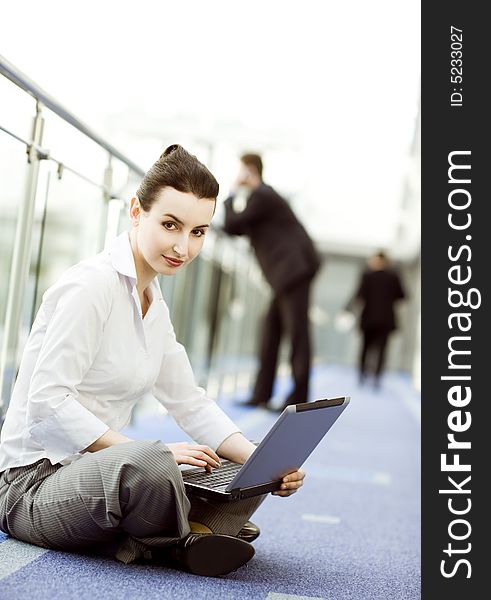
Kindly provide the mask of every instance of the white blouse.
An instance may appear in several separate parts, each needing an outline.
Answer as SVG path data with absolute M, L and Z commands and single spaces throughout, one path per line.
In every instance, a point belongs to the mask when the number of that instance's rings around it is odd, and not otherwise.
M 72 267 L 45 293 L 24 351 L 17 379 L 0 437 L 0 470 L 31 464 L 43 458 L 48 458 L 52 464 L 67 464 L 80 457 L 82 451 L 110 429 L 119 431 L 129 423 L 134 406 L 149 390 L 174 418 L 180 427 L 195 441 L 215 449 L 228 437 L 239 430 L 224 412 L 197 386 L 185 349 L 177 342 L 166 305 L 156 278 L 148 288 L 150 305 L 143 320 L 139 298 L 136 288 L 136 272 L 128 232 L 123 232 L 105 251 Z

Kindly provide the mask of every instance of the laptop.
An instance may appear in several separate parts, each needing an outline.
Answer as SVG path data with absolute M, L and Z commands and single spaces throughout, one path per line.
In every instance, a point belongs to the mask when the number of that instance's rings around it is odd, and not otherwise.
M 288 474 L 298 470 L 322 439 L 348 405 L 350 398 L 346 396 L 287 406 L 253 453 L 243 465 L 226 460 L 222 460 L 222 466 L 210 473 L 199 467 L 182 467 L 181 472 L 187 493 L 225 501 L 233 501 L 264 494 L 280 489 L 282 478 Z

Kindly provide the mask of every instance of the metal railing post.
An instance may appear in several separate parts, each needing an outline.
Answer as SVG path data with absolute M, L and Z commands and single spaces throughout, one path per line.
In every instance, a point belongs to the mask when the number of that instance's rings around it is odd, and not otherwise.
M 108 161 L 104 173 L 104 179 L 103 183 L 104 187 L 103 196 L 103 206 L 100 215 L 99 231 L 98 250 L 99 251 L 103 250 L 105 245 L 107 225 L 109 209 L 109 205 L 112 198 L 113 173 L 112 160 L 112 155 L 108 153 Z
M 11 392 L 15 376 L 17 350 L 24 297 L 27 284 L 30 265 L 32 232 L 35 208 L 35 203 L 40 164 L 44 156 L 39 152 L 42 142 L 44 121 L 39 101 L 36 106 L 36 115 L 33 120 L 31 143 L 27 148 L 28 160 L 28 170 L 26 178 L 26 191 L 24 200 L 20 207 L 17 221 L 7 299 L 4 336 L 0 358 L 0 416 L 10 399 Z

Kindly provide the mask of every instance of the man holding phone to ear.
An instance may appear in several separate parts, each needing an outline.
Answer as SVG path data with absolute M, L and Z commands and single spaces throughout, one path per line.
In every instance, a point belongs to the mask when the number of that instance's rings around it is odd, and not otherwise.
M 250 406 L 267 406 L 271 397 L 276 373 L 280 343 L 283 336 L 288 335 L 291 345 L 291 364 L 294 387 L 281 409 L 288 405 L 307 402 L 311 356 L 308 314 L 310 289 L 314 277 L 320 266 L 320 260 L 312 241 L 286 201 L 270 186 L 265 184 L 262 179 L 263 164 L 259 154 L 245 154 L 241 156 L 235 192 L 225 201 L 225 217 L 224 230 L 231 235 L 248 235 L 264 276 L 272 288 L 273 297 L 265 318 L 259 355 L 260 364 L 252 396 L 246 404 Z

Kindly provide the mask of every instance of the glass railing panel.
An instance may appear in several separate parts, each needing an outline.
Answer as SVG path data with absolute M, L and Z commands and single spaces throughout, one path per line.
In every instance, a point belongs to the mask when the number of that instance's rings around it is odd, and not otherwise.
M 44 107 L 43 112 L 44 121 L 43 148 L 49 150 L 49 155 L 74 170 L 79 172 L 89 179 L 102 185 L 104 181 L 104 173 L 108 163 L 108 152 L 82 133 L 68 124 L 57 115 Z
M 205 380 L 210 364 L 213 338 L 214 322 L 214 314 L 216 303 L 216 288 L 213 284 L 213 274 L 215 266 L 211 260 L 199 257 L 195 262 L 194 273 L 190 274 L 194 281 L 194 291 L 191 298 L 192 302 L 188 304 L 186 315 L 186 336 L 188 353 L 195 372 L 196 379 L 202 384 Z
M 310 310 L 312 342 L 315 356 L 318 361 L 331 364 L 344 364 L 356 362 L 356 358 L 358 350 L 358 334 L 355 326 L 348 330 L 337 327 L 337 314 L 345 307 L 356 291 L 360 271 L 363 267 L 363 262 L 359 260 L 338 257 L 330 255 L 315 278 L 311 292 L 311 306 Z
M 81 260 L 97 253 L 100 249 L 101 232 L 105 231 L 105 212 L 101 189 L 88 183 L 71 172 L 65 172 L 61 180 L 53 173 L 49 163 L 44 160 L 40 178 L 40 187 L 46 191 L 36 205 L 35 222 L 29 280 L 24 303 L 22 325 L 19 346 L 23 348 L 33 320 L 42 300 L 42 296 L 48 287 L 55 283 L 64 271 Z
M 36 101 L 13 83 L 3 76 L 0 76 L 0 125 L 26 141 L 30 141 L 32 133 L 32 119 L 35 114 Z
M 233 255 L 233 263 L 226 265 L 227 270 L 230 280 L 230 285 L 229 296 L 224 305 L 225 314 L 223 316 L 225 323 L 223 329 L 226 334 L 226 339 L 221 339 L 221 350 L 223 366 L 227 372 L 235 376 L 242 368 L 241 360 L 243 351 L 243 342 L 242 338 L 244 321 L 248 312 L 247 301 L 247 286 L 248 266 L 247 255 L 243 253 L 241 245 L 235 244 Z
M 0 350 L 5 351 L 6 355 L 1 358 L 0 367 L 4 372 L 0 374 L 0 379 L 2 386 L 0 401 L 0 421 L 2 410 L 2 401 L 8 403 L 10 393 L 16 370 L 16 360 L 10 350 L 3 348 L 6 323 L 6 315 L 12 265 L 13 251 L 19 210 L 24 200 L 26 189 L 27 167 L 27 158 L 24 145 L 0 130 L 0 212 L 1 216 L 0 223 Z
M 0 344 L 1 342 L 6 310 L 9 281 L 18 213 L 24 199 L 27 168 L 27 157 L 24 145 L 0 130 L 0 212 L 1 216 L 0 221 Z
M 247 253 L 244 257 L 241 266 L 235 275 L 240 279 L 237 283 L 237 301 L 238 305 L 234 310 L 233 316 L 238 322 L 238 338 L 239 342 L 237 350 L 238 356 L 238 378 L 237 385 L 242 388 L 246 385 L 247 381 L 251 379 L 257 368 L 257 358 L 264 316 L 270 301 L 271 293 L 269 286 L 265 282 L 252 254 Z
M 164 298 L 167 302 L 178 341 L 187 347 L 189 342 L 189 337 L 192 333 L 189 327 L 189 315 L 192 311 L 193 297 L 195 291 L 196 277 L 196 263 L 195 261 L 173 276 L 164 276 L 160 278 Z
M 123 199 L 128 199 L 128 201 L 135 192 L 137 188 L 137 179 L 130 179 L 130 174 L 129 169 L 126 164 L 113 157 L 111 161 L 112 175 L 112 186 L 111 186 L 113 195 Z

